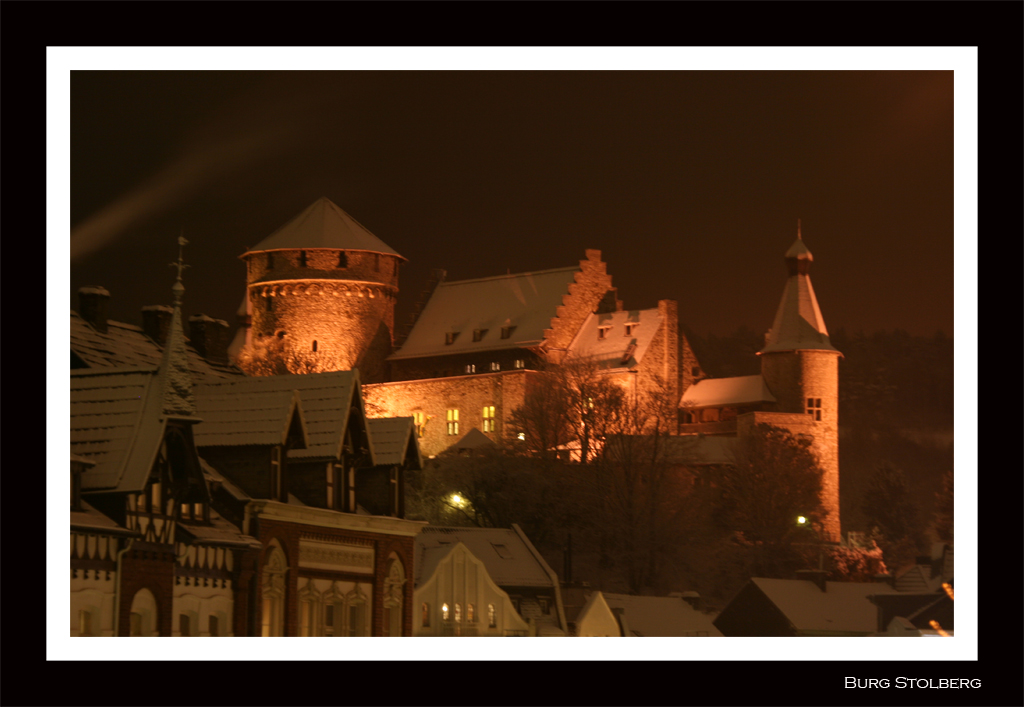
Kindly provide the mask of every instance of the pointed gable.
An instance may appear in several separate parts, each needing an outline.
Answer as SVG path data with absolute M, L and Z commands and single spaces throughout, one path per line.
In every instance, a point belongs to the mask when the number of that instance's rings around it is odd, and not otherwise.
M 264 388 L 226 394 L 204 394 L 197 398 L 198 415 L 204 420 L 194 428 L 195 444 L 200 447 L 257 445 L 262 446 L 282 445 L 286 443 L 290 434 L 294 437 L 293 448 L 305 448 L 308 444 L 308 434 L 298 391 L 277 390 Z
M 378 238 L 328 198 L 321 197 L 297 216 L 249 250 L 256 251 L 299 249 L 325 249 L 369 251 L 403 257 Z
M 374 453 L 374 460 L 377 465 L 401 465 L 411 456 L 414 460 L 414 468 L 419 469 L 423 468 L 422 458 L 419 449 L 414 421 L 412 417 L 394 417 L 367 419 L 367 426 Z

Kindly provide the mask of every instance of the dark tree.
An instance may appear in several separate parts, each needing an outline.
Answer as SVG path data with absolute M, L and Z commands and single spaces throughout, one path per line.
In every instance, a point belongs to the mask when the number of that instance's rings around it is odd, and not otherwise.
M 906 476 L 900 469 L 888 462 L 883 461 L 878 464 L 863 496 L 861 508 L 872 530 L 872 535 L 882 550 L 887 566 L 895 570 L 914 561 L 915 557 L 926 547 L 926 539 L 920 525 L 920 511 Z
M 935 531 L 940 540 L 951 545 L 954 541 L 954 475 L 952 470 L 943 475 L 942 488 L 936 495 Z

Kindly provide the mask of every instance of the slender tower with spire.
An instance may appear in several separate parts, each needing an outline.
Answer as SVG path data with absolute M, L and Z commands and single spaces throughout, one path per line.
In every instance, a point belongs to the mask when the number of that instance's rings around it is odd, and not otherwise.
M 776 412 L 806 415 L 800 428 L 810 423 L 811 448 L 824 472 L 822 502 L 829 515 L 823 521 L 823 530 L 834 542 L 840 539 L 839 474 L 838 445 L 838 360 L 843 355 L 831 344 L 808 272 L 814 257 L 803 242 L 799 222 L 797 239 L 784 255 L 788 276 L 778 310 L 764 347 L 758 354 L 761 358 L 762 376 L 777 401 Z
M 166 415 L 190 417 L 195 415 L 195 407 L 192 377 L 189 367 L 185 336 L 182 324 L 181 306 L 184 289 L 182 275 L 185 268 L 189 267 L 183 261 L 183 247 L 189 242 L 181 235 L 178 240 L 179 248 L 179 258 L 169 266 L 177 268 L 177 277 L 172 289 L 174 299 L 172 316 L 158 374 L 162 392 L 163 410 Z

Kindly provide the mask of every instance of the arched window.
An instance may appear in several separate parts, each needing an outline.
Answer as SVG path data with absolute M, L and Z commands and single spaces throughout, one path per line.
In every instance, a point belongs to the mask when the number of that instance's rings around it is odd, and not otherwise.
M 388 567 L 388 572 L 384 585 L 384 592 L 383 605 L 384 611 L 383 632 L 385 636 L 402 636 L 403 597 L 405 581 L 405 574 L 403 564 L 393 552 Z
M 321 594 L 316 590 L 313 579 L 307 579 L 305 585 L 299 592 L 300 636 L 306 637 L 320 635 L 318 630 L 321 623 L 319 617 L 322 600 Z
M 130 636 L 146 637 L 147 636 L 159 636 L 159 619 L 156 601 L 154 596 L 150 590 L 144 588 L 139 590 L 133 598 L 130 611 L 130 623 L 129 632 Z
M 315 352 L 317 351 L 318 346 L 318 342 L 315 340 L 313 340 L 312 345 L 312 351 Z
M 487 609 L 488 622 L 488 626 L 492 628 L 496 627 L 496 613 L 494 604 L 488 604 Z
M 421 625 L 424 627 L 430 627 L 430 607 L 429 603 L 424 602 L 421 606 Z
M 347 616 L 347 635 L 352 637 L 369 635 L 369 630 L 367 604 L 366 596 L 362 592 L 358 584 L 356 588 L 346 596 Z
M 442 618 L 445 622 L 449 620 L 449 607 L 447 603 L 443 603 L 441 608 Z
M 287 569 L 287 563 L 284 553 L 275 539 L 269 547 L 261 576 L 262 612 L 262 628 L 261 635 L 267 637 L 284 635 L 284 620 L 285 576 Z

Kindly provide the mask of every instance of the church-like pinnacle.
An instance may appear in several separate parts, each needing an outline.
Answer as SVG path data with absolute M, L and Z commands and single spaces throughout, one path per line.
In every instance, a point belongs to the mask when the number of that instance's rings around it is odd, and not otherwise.
M 183 258 L 183 247 L 189 243 L 182 234 L 178 239 L 179 249 L 179 256 L 176 262 L 170 263 L 170 267 L 177 267 L 177 276 L 172 288 L 174 299 L 173 312 L 167 339 L 161 361 L 159 375 L 162 389 L 163 413 L 170 415 L 191 416 L 195 414 L 192 380 L 181 317 L 182 296 L 185 290 L 182 280 L 183 270 L 188 267 Z

